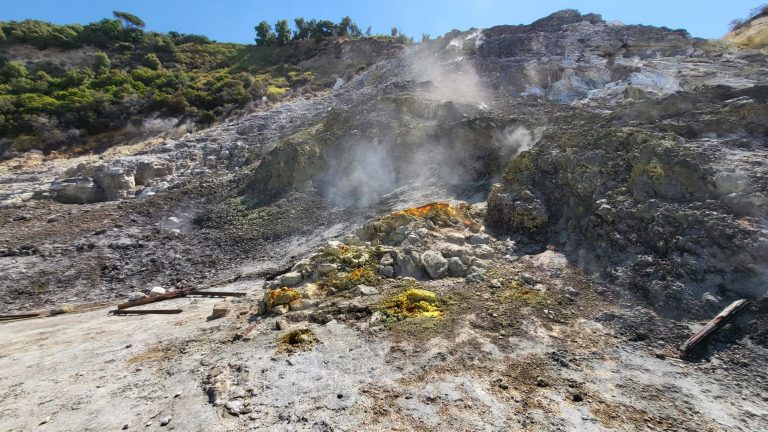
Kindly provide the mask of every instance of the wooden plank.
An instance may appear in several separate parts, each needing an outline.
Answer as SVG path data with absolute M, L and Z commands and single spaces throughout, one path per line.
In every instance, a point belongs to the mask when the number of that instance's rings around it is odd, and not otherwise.
M 748 304 L 748 300 L 740 299 L 732 303 L 711 320 L 704 327 L 689 338 L 681 347 L 681 358 L 690 358 L 695 351 L 711 337 L 722 327 L 726 324 Z
M 242 297 L 246 295 L 245 293 L 239 292 L 214 291 L 203 291 L 195 290 L 197 291 L 192 291 L 187 294 L 191 296 L 216 297 Z
M 21 319 L 26 319 L 31 318 L 38 317 L 42 314 L 38 313 L 27 313 L 25 314 L 18 314 L 0 315 L 0 321 L 9 321 Z
M 180 290 L 152 297 L 149 297 L 141 299 L 120 304 L 116 307 L 119 309 L 125 309 L 137 306 L 153 303 L 176 298 L 184 297 L 194 290 Z
M 110 311 L 111 314 L 118 315 L 135 315 L 158 314 L 178 314 L 182 312 L 182 309 L 146 309 L 142 310 L 132 309 L 128 310 L 124 309 L 118 309 Z

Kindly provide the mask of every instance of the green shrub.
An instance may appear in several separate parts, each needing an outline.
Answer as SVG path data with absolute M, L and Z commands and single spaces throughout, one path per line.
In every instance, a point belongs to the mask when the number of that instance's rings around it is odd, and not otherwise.
M 157 70 L 162 68 L 162 64 L 161 62 L 155 53 L 149 53 L 143 58 L 142 62 L 143 66 L 153 70 Z

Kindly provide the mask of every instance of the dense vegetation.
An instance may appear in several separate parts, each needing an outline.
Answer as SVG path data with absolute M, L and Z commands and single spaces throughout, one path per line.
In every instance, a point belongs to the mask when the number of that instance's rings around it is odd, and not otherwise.
M 113 18 L 85 25 L 57 25 L 34 20 L 0 23 L 0 151 L 51 150 L 88 151 L 100 145 L 94 137 L 125 129 L 130 124 L 140 128 L 142 121 L 156 115 L 205 125 L 255 103 L 280 100 L 293 94 L 316 91 L 332 84 L 329 77 L 320 77 L 294 66 L 317 53 L 317 42 L 328 37 L 363 37 L 360 29 L 347 16 L 338 24 L 326 21 L 295 19 L 296 31 L 291 31 L 286 20 L 277 21 L 275 33 L 266 22 L 257 26 L 257 46 L 213 42 L 204 36 L 173 32 L 163 33 L 144 31 L 144 23 L 138 16 L 116 11 Z M 4 59 L 1 55 L 10 49 L 31 46 L 39 50 L 54 48 L 67 50 L 67 57 L 71 62 L 63 67 L 50 61 L 23 62 Z

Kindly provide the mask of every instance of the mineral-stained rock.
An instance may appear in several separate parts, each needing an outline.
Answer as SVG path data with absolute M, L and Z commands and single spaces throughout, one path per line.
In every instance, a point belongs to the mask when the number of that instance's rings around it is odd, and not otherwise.
M 444 276 L 448 270 L 448 263 L 441 253 L 433 250 L 430 250 L 422 253 L 421 258 L 422 264 L 429 275 L 433 279 L 438 279 Z
M 277 289 L 265 291 L 263 301 L 268 311 L 279 305 L 286 305 L 292 301 L 302 297 L 295 289 L 285 287 Z

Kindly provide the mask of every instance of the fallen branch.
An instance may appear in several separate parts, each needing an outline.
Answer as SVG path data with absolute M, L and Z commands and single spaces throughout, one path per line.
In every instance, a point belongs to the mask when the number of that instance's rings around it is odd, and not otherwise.
M 702 345 L 722 327 L 726 324 L 739 312 L 748 304 L 748 300 L 740 299 L 732 303 L 711 320 L 704 327 L 689 338 L 681 347 L 681 358 L 689 358 L 696 349 Z
M 132 309 L 130 310 L 120 309 L 109 311 L 115 315 L 132 315 L 161 314 L 178 314 L 182 312 L 182 309 L 164 309 L 136 310 Z

